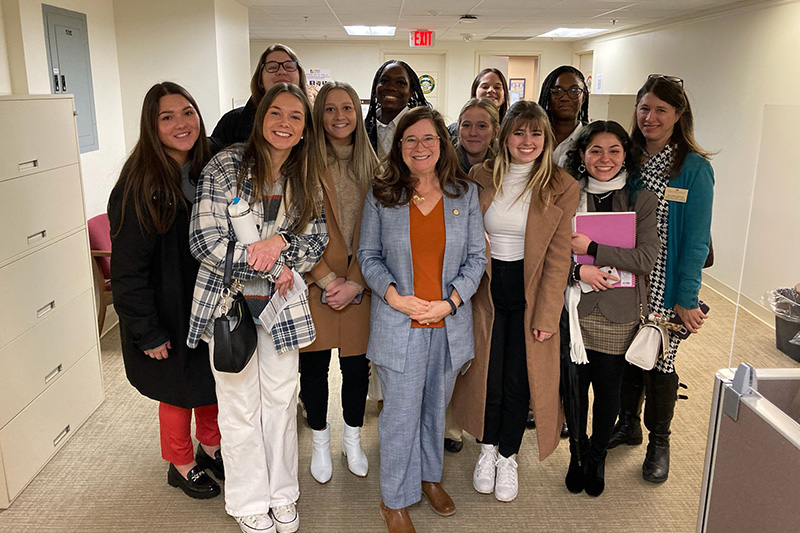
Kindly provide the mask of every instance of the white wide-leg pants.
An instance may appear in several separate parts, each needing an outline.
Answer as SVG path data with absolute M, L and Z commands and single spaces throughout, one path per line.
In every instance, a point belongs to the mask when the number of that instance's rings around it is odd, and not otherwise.
M 225 467 L 225 506 L 227 514 L 237 517 L 268 513 L 271 508 L 296 502 L 299 497 L 297 428 L 296 413 L 299 351 L 292 351 L 277 355 L 271 334 L 262 327 L 257 325 L 258 337 L 257 350 L 244 370 L 237 374 L 216 371 L 213 366 L 213 340 L 209 343 L 219 409 L 218 422 L 221 435 L 221 451 Z

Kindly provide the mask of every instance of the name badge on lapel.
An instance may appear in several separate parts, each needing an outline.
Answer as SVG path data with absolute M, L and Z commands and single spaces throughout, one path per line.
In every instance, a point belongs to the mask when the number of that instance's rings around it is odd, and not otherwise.
M 684 189 L 671 187 L 666 187 L 665 194 L 665 199 L 669 201 L 674 201 L 684 203 L 687 201 L 688 193 L 688 189 Z

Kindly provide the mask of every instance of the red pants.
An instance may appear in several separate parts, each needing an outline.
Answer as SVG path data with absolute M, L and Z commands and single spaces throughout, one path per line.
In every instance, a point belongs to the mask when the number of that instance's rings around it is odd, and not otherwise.
M 194 459 L 194 449 L 191 434 L 191 426 L 192 410 L 175 406 L 161 402 L 159 406 L 160 437 L 161 443 L 162 458 L 175 465 L 185 465 L 191 463 Z M 195 436 L 199 442 L 207 446 L 216 446 L 220 444 L 220 434 L 217 422 L 218 404 L 214 404 L 194 408 L 196 432 Z

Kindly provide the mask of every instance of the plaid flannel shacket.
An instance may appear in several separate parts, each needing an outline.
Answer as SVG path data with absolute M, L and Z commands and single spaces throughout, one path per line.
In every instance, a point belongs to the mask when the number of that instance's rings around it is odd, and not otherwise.
M 192 255 L 201 263 L 195 284 L 187 345 L 195 348 L 200 340 L 209 341 L 213 336 L 213 320 L 216 316 L 223 284 L 223 277 L 228 241 L 236 238 L 227 213 L 227 207 L 237 195 L 249 201 L 262 239 L 268 238 L 270 232 L 263 222 L 263 206 L 261 201 L 252 201 L 252 182 L 249 174 L 243 182 L 241 190 L 237 192 L 237 180 L 242 162 L 242 147 L 221 151 L 206 166 L 199 181 L 190 226 L 190 248 Z M 245 281 L 259 276 L 274 282 L 284 265 L 302 274 L 308 271 L 319 262 L 329 239 L 324 214 L 320 208 L 321 216 L 309 223 L 302 233 L 296 235 L 290 231 L 291 217 L 287 216 L 275 231 L 284 235 L 289 245 L 269 272 L 257 272 L 247 264 L 246 246 L 237 241 L 233 261 L 233 278 Z M 308 345 L 315 339 L 315 331 L 308 305 L 308 291 L 282 311 L 271 332 L 277 353 L 281 353 Z

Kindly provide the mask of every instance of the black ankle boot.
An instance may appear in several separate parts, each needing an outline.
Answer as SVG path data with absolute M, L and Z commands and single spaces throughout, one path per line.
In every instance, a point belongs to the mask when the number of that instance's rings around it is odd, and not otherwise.
M 632 445 L 640 445 L 643 441 L 643 436 L 640 419 L 644 388 L 644 378 L 642 370 L 632 365 L 627 365 L 624 372 L 620 395 L 620 408 L 619 419 L 615 425 L 608 445 L 608 449 L 614 448 L 621 444 Z
M 649 442 L 647 448 L 647 453 L 642 468 L 642 475 L 645 480 L 654 483 L 661 483 L 667 480 L 669 472 L 669 460 L 670 456 L 669 439 L 669 435 L 661 436 L 651 433 L 649 437 Z
M 585 483 L 584 478 L 584 472 L 586 460 L 588 456 L 588 442 L 582 443 L 579 455 L 577 451 L 578 447 L 577 443 L 571 440 L 570 443 L 570 461 L 568 471 L 565 478 L 565 484 L 568 490 L 573 494 L 577 494 L 583 491 Z
M 596 497 L 603 493 L 605 485 L 604 480 L 604 469 L 605 459 L 597 461 L 593 459 L 590 454 L 586 464 L 585 481 L 585 492 L 590 496 Z
M 644 413 L 644 419 L 645 425 L 650 432 L 646 456 L 642 468 L 643 478 L 647 481 L 655 483 L 661 483 L 667 480 L 669 472 L 669 456 L 671 425 L 673 419 L 679 381 L 676 373 L 665 374 L 655 371 L 647 371 L 645 375 L 646 401 Z

